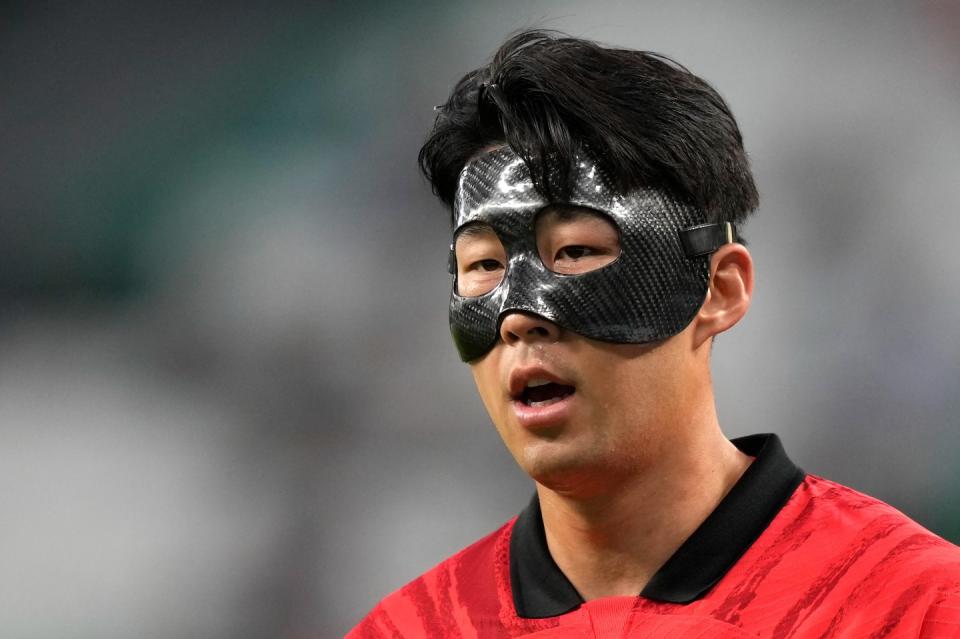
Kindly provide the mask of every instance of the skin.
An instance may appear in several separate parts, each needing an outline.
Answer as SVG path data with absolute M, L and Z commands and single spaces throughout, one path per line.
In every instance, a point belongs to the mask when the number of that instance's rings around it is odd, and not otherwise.
M 541 504 L 548 547 L 557 564 L 585 600 L 614 595 L 637 595 L 657 570 L 712 511 L 752 461 L 724 438 L 717 418 L 710 374 L 710 348 L 713 337 L 735 325 L 749 308 L 753 287 L 753 261 L 745 246 L 735 243 L 723 246 L 712 256 L 709 289 L 701 309 L 683 332 L 654 345 L 609 344 L 586 338 L 533 314 L 511 313 L 502 319 L 498 343 L 486 355 L 470 363 L 477 389 L 504 443 L 522 469 L 535 480 Z M 603 232 L 606 222 L 595 215 L 548 212 L 537 221 L 538 246 L 545 264 L 557 272 L 575 273 L 600 267 L 619 256 L 618 236 Z M 545 369 L 576 389 L 553 419 L 532 427 L 521 420 L 509 387 L 510 373 L 529 367 Z M 488 290 L 500 281 L 505 256 L 493 231 L 481 228 L 457 239 L 458 275 L 463 295 L 465 282 Z

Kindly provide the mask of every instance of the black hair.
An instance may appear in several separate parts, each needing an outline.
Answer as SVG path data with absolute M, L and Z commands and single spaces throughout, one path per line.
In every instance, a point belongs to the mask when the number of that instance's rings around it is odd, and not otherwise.
M 434 126 L 419 154 L 420 167 L 438 197 L 449 206 L 453 204 L 459 173 L 470 159 L 483 150 L 506 143 L 527 162 L 536 188 L 550 201 L 563 201 L 568 190 L 566 172 L 550 169 L 567 165 L 578 150 L 586 152 L 624 193 L 640 187 L 658 188 L 699 207 L 709 221 L 741 221 L 758 206 L 758 196 L 737 124 L 725 101 L 709 84 L 669 58 L 652 52 L 612 48 L 552 31 L 527 29 L 512 36 L 500 47 L 488 64 L 466 74 L 456 85 L 446 103 L 439 107 Z

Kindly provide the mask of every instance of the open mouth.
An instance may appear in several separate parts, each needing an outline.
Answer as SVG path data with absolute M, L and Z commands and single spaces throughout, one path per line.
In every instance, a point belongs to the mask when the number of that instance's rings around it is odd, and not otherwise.
M 571 395 L 575 392 L 574 387 L 545 380 L 531 380 L 523 390 L 518 400 L 527 406 L 536 407 L 548 406 L 558 402 Z

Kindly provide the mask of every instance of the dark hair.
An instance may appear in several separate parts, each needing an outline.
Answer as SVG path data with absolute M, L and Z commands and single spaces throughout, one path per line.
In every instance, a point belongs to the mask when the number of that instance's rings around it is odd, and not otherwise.
M 575 152 L 582 149 L 596 161 L 624 193 L 639 187 L 659 188 L 702 209 L 708 221 L 740 221 L 758 205 L 758 197 L 738 126 L 726 103 L 709 84 L 667 57 L 649 52 L 611 48 L 551 31 L 527 30 L 510 37 L 494 55 L 490 63 L 464 75 L 439 111 L 432 130 L 419 155 L 419 164 L 437 196 L 452 207 L 459 173 L 469 159 L 486 148 L 507 143 L 528 163 L 536 188 L 550 201 L 563 201 L 568 190 L 566 172 L 550 171 L 550 167 L 567 166 Z

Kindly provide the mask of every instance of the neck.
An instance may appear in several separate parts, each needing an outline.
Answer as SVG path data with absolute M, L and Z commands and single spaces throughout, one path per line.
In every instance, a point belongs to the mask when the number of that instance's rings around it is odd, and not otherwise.
M 637 595 L 659 568 L 697 528 L 723 498 L 749 465 L 751 458 L 740 452 L 722 435 L 712 406 L 696 428 L 685 427 L 644 466 L 598 493 L 585 496 L 551 490 L 541 484 L 537 485 L 549 551 L 556 563 L 585 600 L 617 595 Z

